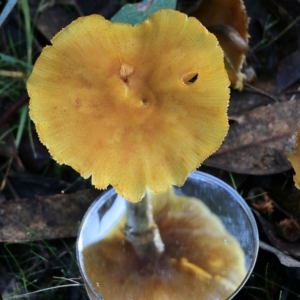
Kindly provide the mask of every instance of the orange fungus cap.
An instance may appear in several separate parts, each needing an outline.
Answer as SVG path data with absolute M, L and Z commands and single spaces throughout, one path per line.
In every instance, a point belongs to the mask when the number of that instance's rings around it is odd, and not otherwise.
M 199 166 L 204 159 L 219 148 L 228 130 L 227 111 L 229 96 L 229 82 L 224 68 L 223 55 L 216 38 L 211 34 L 195 19 L 173 10 L 162 10 L 155 13 L 144 23 L 133 26 L 121 23 L 113 23 L 98 15 L 79 18 L 57 34 L 51 41 L 52 45 L 44 48 L 34 67 L 33 71 L 28 81 L 28 91 L 30 98 L 30 115 L 35 124 L 40 138 L 57 162 L 69 165 L 86 178 L 92 175 L 92 182 L 97 188 L 104 189 L 111 183 L 120 195 L 133 202 L 139 201 L 144 195 L 147 188 L 156 193 L 165 192 L 172 185 L 182 185 L 189 173 Z
M 291 163 L 293 168 L 294 168 L 295 174 L 293 177 L 295 184 L 295 185 L 299 190 L 300 188 L 300 130 L 297 134 L 296 138 L 295 149 L 294 153 L 288 155 L 288 158 Z

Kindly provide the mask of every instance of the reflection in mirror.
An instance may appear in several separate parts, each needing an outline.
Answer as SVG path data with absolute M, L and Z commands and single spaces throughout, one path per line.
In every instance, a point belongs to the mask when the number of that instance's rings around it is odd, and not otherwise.
M 203 173 L 195 172 L 188 179 L 184 186 L 163 194 L 150 196 L 155 221 L 159 229 L 165 248 L 164 252 L 159 258 L 142 260 L 136 255 L 132 245 L 127 241 L 123 232 L 126 222 L 125 210 L 126 210 L 125 200 L 110 191 L 105 200 L 105 195 L 89 211 L 83 222 L 78 242 L 78 255 L 83 275 L 98 299 L 138 299 L 163 299 L 196 299 L 230 299 L 240 288 L 252 271 L 257 253 L 257 232 L 253 218 L 249 209 L 237 193 L 221 181 Z M 101 219 L 98 211 L 111 199 L 115 199 Z

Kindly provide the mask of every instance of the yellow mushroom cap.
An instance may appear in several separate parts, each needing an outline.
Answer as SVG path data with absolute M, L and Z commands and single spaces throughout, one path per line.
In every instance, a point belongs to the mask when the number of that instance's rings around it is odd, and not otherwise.
M 294 148 L 295 152 L 292 154 L 288 155 L 288 160 L 290 161 L 295 172 L 295 174 L 293 177 L 295 184 L 295 185 L 299 190 L 300 188 L 300 130 L 297 134 L 296 138 L 296 142 Z
M 243 89 L 243 77 L 246 77 L 240 71 L 245 59 L 245 53 L 248 49 L 248 24 L 249 20 L 242 0 L 205 0 L 193 14 L 205 26 L 213 33 L 216 35 L 225 54 L 225 64 L 227 72 L 233 87 L 237 89 Z
M 83 259 L 85 272 L 95 290 L 105 299 L 161 299 L 168 300 L 203 299 L 207 300 L 226 299 L 236 290 L 246 276 L 245 255 L 239 244 L 233 236 L 228 233 L 219 219 L 198 199 L 177 195 L 172 191 L 159 195 L 152 195 L 151 200 L 153 208 L 153 215 L 160 232 L 165 248 L 163 256 L 151 262 L 152 260 L 140 261 L 131 244 L 125 238 L 123 231 L 126 220 L 125 216 L 106 238 L 83 249 Z
M 200 163 L 220 146 L 228 130 L 228 124 L 226 112 L 229 98 L 228 79 L 224 68 L 223 55 L 216 38 L 211 34 L 195 19 L 173 10 L 162 10 L 155 13 L 145 22 L 134 26 L 120 23 L 112 23 L 97 15 L 79 18 L 60 32 L 51 40 L 52 45 L 44 48 L 34 67 L 27 85 L 30 98 L 30 116 L 34 122 L 41 141 L 49 150 L 55 160 L 71 166 L 85 178 L 92 176 L 92 182 L 97 188 L 104 189 L 111 183 L 120 195 L 133 202 L 139 201 L 144 195 L 147 188 L 156 193 L 165 192 L 172 185 L 182 185 L 189 173 L 198 167 Z M 195 82 L 188 81 L 198 74 Z

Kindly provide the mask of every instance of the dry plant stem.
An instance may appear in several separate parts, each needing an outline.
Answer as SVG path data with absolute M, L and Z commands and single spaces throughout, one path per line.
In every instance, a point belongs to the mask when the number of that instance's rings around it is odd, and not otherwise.
M 1 126 L 9 120 L 17 111 L 29 101 L 29 98 L 27 93 L 24 93 L 11 107 L 0 116 L 0 126 Z
M 154 221 L 153 217 L 152 206 L 147 195 L 138 203 L 127 202 L 127 222 L 124 231 L 125 235 L 127 239 L 133 246 L 137 254 L 141 259 L 145 258 L 150 259 L 159 257 L 164 251 L 164 245 L 161 238 L 158 228 Z

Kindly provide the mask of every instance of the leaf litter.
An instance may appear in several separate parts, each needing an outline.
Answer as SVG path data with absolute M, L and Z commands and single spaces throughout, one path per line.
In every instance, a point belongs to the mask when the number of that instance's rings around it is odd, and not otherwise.
M 248 0 L 245 3 L 250 19 L 249 29 L 250 37 L 250 50 L 247 55 L 247 65 L 253 69 L 255 73 L 250 84 L 246 84 L 242 92 L 233 91 L 229 111 L 231 127 L 228 135 L 219 151 L 205 162 L 205 169 L 217 170 L 221 177 L 230 172 L 234 173 L 235 178 L 243 178 L 237 188 L 242 192 L 261 186 L 250 184 L 255 176 L 260 182 L 281 174 L 289 182 L 282 188 L 288 196 L 280 199 L 268 196 L 263 199 L 254 212 L 263 229 L 261 233 L 261 248 L 275 254 L 282 264 L 289 267 L 299 267 L 300 247 L 297 231 L 300 212 L 299 198 L 293 189 L 291 165 L 287 158 L 288 154 L 293 153 L 296 133 L 300 130 L 300 90 L 299 59 L 300 23 L 298 19 L 300 12 L 300 3 L 290 0 L 268 1 Z M 78 222 L 86 208 L 95 196 L 91 190 L 68 194 L 59 194 L 56 189 L 46 191 L 49 195 L 37 197 L 33 195 L 28 198 L 22 197 L 24 185 L 19 185 L 14 178 L 21 172 L 26 173 L 30 172 L 47 177 L 56 177 L 67 181 L 69 185 L 79 176 L 67 168 L 55 165 L 47 156 L 42 162 L 32 158 L 28 164 L 27 155 L 23 155 L 23 149 L 31 149 L 30 139 L 25 139 L 18 150 L 14 143 L 14 138 L 17 113 L 15 110 L 6 123 L 0 127 L 2 134 L 8 131 L 0 147 L 0 161 L 3 167 L 0 174 L 3 180 L 7 169 L 7 179 L 6 184 L 0 195 L 4 200 L 0 205 L 1 218 L 0 223 L 5 225 L 5 231 L 1 226 L 0 233 L 2 241 L 19 241 L 76 236 L 76 231 L 70 227 L 77 228 Z M 36 17 L 35 28 L 37 35 L 34 45 L 35 52 L 39 52 L 60 29 L 82 14 L 100 13 L 110 19 L 121 6 L 123 1 L 96 2 L 87 1 L 51 1 L 52 5 L 41 7 L 38 0 L 30 0 L 32 18 Z M 11 14 L 14 18 L 7 17 L 3 25 L 4 39 L 2 45 L 7 45 L 10 38 L 15 44 L 19 43 L 15 35 L 10 35 L 18 12 L 14 9 Z M 12 91 L 0 97 L 0 118 L 14 100 Z M 180 0 L 177 5 L 190 12 L 199 6 L 200 1 L 188 1 Z M 7 52 L 7 47 L 0 46 L 1 57 L 14 57 L 15 53 L 11 49 Z M 15 64 L 11 62 L 10 71 L 18 71 L 24 66 L 20 63 Z M 52 216 L 47 215 L 45 208 L 50 206 L 54 209 Z M 12 157 L 12 165 L 5 169 L 5 163 Z M 37 234 L 29 236 L 24 228 L 30 229 Z M 289 287 L 298 290 L 291 278 Z M 280 207 L 288 213 L 279 217 Z M 45 188 L 48 182 L 40 176 Z M 292 233 L 293 238 L 289 240 L 285 237 Z M 278 296 L 278 291 L 268 296 Z M 49 227 L 45 226 L 45 220 L 49 221 Z M 22 62 L 20 54 L 17 61 Z M 30 169 L 29 165 L 38 165 Z M 70 211 L 63 209 L 70 206 Z M 40 12 L 36 14 L 39 6 Z M 43 150 L 37 150 L 42 154 Z

